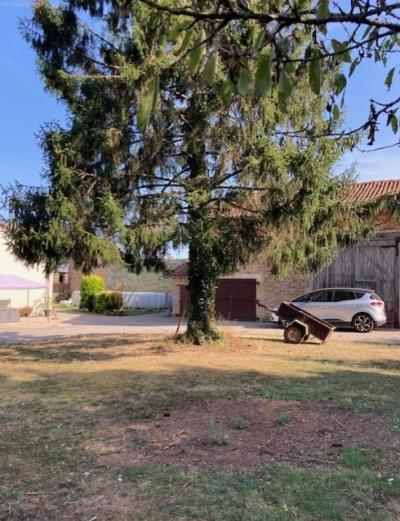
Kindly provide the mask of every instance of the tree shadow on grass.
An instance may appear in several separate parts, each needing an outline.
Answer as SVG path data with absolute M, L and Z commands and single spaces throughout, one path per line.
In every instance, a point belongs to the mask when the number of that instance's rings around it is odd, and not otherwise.
M 386 359 L 371 359 L 359 362 L 356 360 L 329 358 L 323 358 L 301 357 L 297 356 L 291 358 L 292 361 L 305 362 L 313 362 L 324 365 L 345 366 L 350 366 L 356 370 L 359 368 L 368 369 L 376 369 L 390 371 L 399 371 L 399 379 L 400 377 L 400 360 L 394 360 L 390 358 Z M 275 354 L 273 358 L 278 358 Z M 281 358 L 287 358 L 286 356 Z
M 384 414 L 399 414 L 398 392 L 400 383 L 400 378 L 392 375 L 346 370 L 330 372 L 321 371 L 306 377 L 278 376 L 256 371 L 236 372 L 227 370 L 187 367 L 168 372 L 127 370 L 109 370 L 85 372 L 77 371 L 53 375 L 50 379 L 39 372 L 30 371 L 31 380 L 12 384 L 18 387 L 19 400 L 44 400 L 58 407 L 57 402 L 69 409 L 71 414 L 76 414 L 86 404 L 94 407 L 86 415 L 103 416 L 123 421 L 150 418 L 192 402 L 205 402 L 220 398 L 238 398 L 242 396 L 260 396 L 268 399 L 301 401 L 330 401 L 355 412 L 374 412 Z M 3 382 L 5 390 L 8 381 Z
M 171 350 L 162 345 L 147 345 L 154 341 L 159 342 L 160 339 L 146 339 L 136 336 L 125 336 L 115 337 L 109 336 L 96 338 L 81 336 L 68 339 L 63 338 L 43 341 L 37 341 L 34 345 L 26 343 L 22 344 L 3 346 L 0 350 L 0 356 L 4 361 L 13 362 L 36 361 L 51 361 L 60 363 L 78 361 L 106 361 L 126 356 L 133 357 L 156 355 L 165 355 Z M 134 352 L 125 353 L 121 351 L 113 352 L 116 348 L 134 345 L 144 345 L 142 349 L 136 348 Z
M 162 326 L 173 326 L 177 324 L 177 319 L 167 315 L 167 312 L 154 312 L 150 310 L 148 313 L 124 316 L 113 316 L 101 315 L 94 313 L 87 313 L 71 314 L 63 324 L 78 325 L 106 326 L 110 327 L 127 326 L 138 326 L 146 328 L 152 328 Z
M 380 359 L 378 360 L 369 360 L 358 364 L 358 367 L 365 368 L 375 368 L 385 370 L 389 370 L 400 371 L 400 360 L 384 359 Z M 399 389 L 399 397 L 400 395 L 400 387 Z

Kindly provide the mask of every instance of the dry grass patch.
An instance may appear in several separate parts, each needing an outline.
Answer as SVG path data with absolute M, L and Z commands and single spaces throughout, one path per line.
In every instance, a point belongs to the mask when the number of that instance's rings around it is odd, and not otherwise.
M 329 403 L 310 402 L 302 404 L 298 402 L 278 400 L 267 400 L 256 396 L 237 399 L 220 399 L 173 410 L 153 420 L 129 423 L 128 425 L 104 424 L 96 437 L 87 444 L 86 448 L 97 456 L 99 461 L 110 469 L 123 466 L 128 462 L 132 465 L 161 464 L 194 467 L 205 465 L 212 465 L 229 472 L 243 472 L 268 464 L 283 463 L 292 466 L 308 466 L 319 463 L 336 465 L 344 455 L 352 455 L 353 447 L 357 447 L 356 455 L 372 452 L 391 454 L 394 460 L 400 452 L 400 448 L 384 418 L 371 413 L 355 415 Z M 234 418 L 241 418 L 245 427 L 239 429 L 235 428 Z
M 167 339 L 120 336 L 112 337 L 83 337 L 0 347 L 0 519 L 5 521 L 28 520 L 131 520 L 162 521 L 171 519 L 224 521 L 270 519 L 274 521 L 321 521 L 374 520 L 392 521 L 399 492 L 397 443 L 400 426 L 399 402 L 400 346 L 330 342 L 323 346 L 315 344 L 289 346 L 275 340 L 228 337 L 223 343 L 200 347 L 178 345 Z M 332 446 L 338 439 L 341 447 Z

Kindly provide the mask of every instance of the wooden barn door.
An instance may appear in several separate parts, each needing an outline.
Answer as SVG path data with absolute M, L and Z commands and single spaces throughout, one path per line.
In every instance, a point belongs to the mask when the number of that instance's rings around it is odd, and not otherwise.
M 370 288 L 376 291 L 379 296 L 385 301 L 388 323 L 398 325 L 398 293 L 399 291 L 397 278 L 398 274 L 397 257 L 397 246 L 396 241 L 384 236 L 383 237 L 377 236 L 369 241 L 359 245 L 355 249 L 355 287 L 361 287 Z
M 216 293 L 216 316 L 228 320 L 256 320 L 256 303 L 257 283 L 255 279 L 219 279 Z M 188 313 L 189 309 L 189 296 L 186 286 L 180 286 L 180 313 Z
M 216 314 L 228 320 L 256 320 L 256 299 L 257 283 L 255 279 L 220 279 L 218 285 L 216 295 Z
M 399 326 L 400 286 L 400 259 L 399 232 L 380 232 L 372 238 L 359 243 L 355 246 L 339 252 L 331 265 L 316 274 L 313 285 L 315 289 L 326 287 L 356 287 L 372 289 L 378 293 L 385 301 L 389 324 Z

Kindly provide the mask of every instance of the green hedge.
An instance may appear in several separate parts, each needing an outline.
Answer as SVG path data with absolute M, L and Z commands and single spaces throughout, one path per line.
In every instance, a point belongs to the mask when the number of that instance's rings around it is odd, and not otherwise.
M 86 309 L 90 311 L 94 311 L 94 298 L 97 293 L 105 291 L 106 289 L 105 283 L 103 278 L 99 276 L 93 275 L 90 275 L 83 277 L 80 287 L 80 308 Z
M 123 297 L 121 292 L 115 291 L 104 291 L 97 293 L 94 297 L 94 309 L 96 313 L 104 314 L 105 313 L 118 313 L 122 311 L 123 305 Z

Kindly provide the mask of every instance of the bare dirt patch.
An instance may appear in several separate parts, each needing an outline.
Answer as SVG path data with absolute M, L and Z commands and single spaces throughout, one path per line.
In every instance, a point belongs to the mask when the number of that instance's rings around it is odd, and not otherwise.
M 101 463 L 110 468 L 128 465 L 159 464 L 180 464 L 186 466 L 214 465 L 230 471 L 249 470 L 261 465 L 271 463 L 284 463 L 295 466 L 303 466 L 319 464 L 335 464 L 345 449 L 355 446 L 376 451 L 396 451 L 400 448 L 383 418 L 374 414 L 353 414 L 328 403 L 302 403 L 291 401 L 277 401 L 254 397 L 247 397 L 239 400 L 221 399 L 205 404 L 170 411 L 154 420 L 137 422 L 125 426 L 105 425 L 101 435 L 85 447 L 96 453 Z

